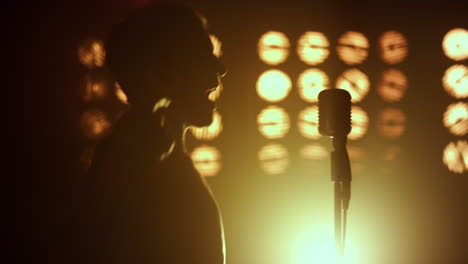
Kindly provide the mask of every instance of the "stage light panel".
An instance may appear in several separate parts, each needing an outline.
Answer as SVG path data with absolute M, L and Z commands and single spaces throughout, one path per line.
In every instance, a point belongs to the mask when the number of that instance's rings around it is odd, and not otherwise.
M 458 102 L 452 104 L 448 106 L 443 116 L 443 125 L 447 128 L 449 132 L 457 136 L 465 136 L 468 131 L 468 103 L 462 102 Z
M 83 135 L 87 138 L 92 140 L 96 140 L 101 138 L 109 132 L 111 126 L 111 122 L 109 120 L 107 116 L 102 110 L 92 109 L 82 113 L 80 121 Z
M 314 160 L 325 160 L 329 155 L 329 153 L 325 147 L 317 143 L 312 143 L 314 144 L 307 144 L 303 146 L 300 150 L 300 155 L 303 159 Z
M 447 167 L 450 171 L 458 174 L 462 174 L 468 171 L 468 142 L 465 140 L 461 140 L 449 143 L 444 150 L 443 155 L 443 162 Z
M 93 71 L 88 73 L 82 78 L 80 86 L 81 94 L 83 101 L 87 102 L 91 102 L 101 100 L 107 98 L 112 89 L 114 84 L 110 79 L 110 76 L 107 76 L 104 72 L 100 71 Z
M 383 137 L 391 139 L 396 139 L 400 137 L 405 132 L 406 124 L 406 116 L 403 111 L 397 108 L 392 107 L 388 107 L 381 111 L 378 116 L 378 121 L 377 126 L 378 130 Z
M 314 68 L 313 69 L 309 69 L 300 74 L 297 81 L 297 85 L 299 90 L 299 94 L 302 99 L 307 102 L 318 102 L 318 94 L 322 91 L 329 88 L 329 80 L 327 75 L 322 71 L 318 69 Z
M 337 52 L 339 57 L 345 64 L 350 65 L 357 65 L 363 63 L 366 59 L 368 55 L 369 42 L 365 35 L 359 32 L 352 31 L 348 31 L 341 36 L 338 40 L 337 47 Z
M 86 67 L 90 69 L 94 69 L 95 68 L 104 66 L 105 62 L 106 53 L 103 42 L 99 40 L 94 40 L 90 39 L 83 42 L 78 49 L 78 58 L 81 63 Z
M 300 59 L 305 63 L 309 65 L 317 65 L 324 62 L 328 57 L 330 53 L 329 48 L 330 45 L 328 40 L 324 34 L 319 32 L 308 31 L 303 34 L 298 40 L 297 53 Z
M 369 123 L 369 119 L 367 114 L 361 107 L 353 105 L 351 111 L 351 131 L 348 135 L 348 138 L 352 140 L 357 140 L 363 138 L 366 133 L 368 129 Z
M 445 71 L 442 81 L 443 82 L 443 86 L 448 94 L 458 99 L 463 99 L 468 97 L 468 67 L 464 65 L 458 64 L 452 66 Z
M 298 122 L 298 129 L 301 135 L 309 139 L 319 139 L 321 136 L 318 129 L 319 124 L 318 121 L 318 106 L 309 106 L 304 109 L 299 113 Z
M 279 174 L 285 172 L 289 165 L 289 154 L 286 148 L 280 144 L 275 143 L 271 143 L 264 146 L 259 150 L 258 154 L 258 158 L 260 162 L 260 166 L 262 170 L 268 174 Z
M 461 28 L 455 28 L 446 33 L 443 39 L 442 43 L 442 47 L 444 52 L 447 57 L 451 59 L 456 61 L 460 61 L 468 59 L 468 30 Z
M 258 129 L 260 133 L 266 138 L 271 139 L 276 139 L 284 137 L 288 132 L 290 128 L 290 121 L 289 116 L 286 111 L 282 108 L 275 106 L 269 106 L 261 111 L 258 115 L 257 118 Z
M 217 175 L 221 169 L 221 154 L 217 148 L 212 146 L 205 145 L 201 145 L 193 150 L 190 156 L 194 165 L 195 169 L 199 172 L 201 176 L 206 177 L 212 177 Z
M 279 70 L 268 70 L 260 75 L 256 85 L 257 89 L 257 93 L 260 98 L 266 101 L 271 102 L 278 102 L 284 100 L 289 94 L 291 90 L 292 84 L 291 80 L 289 76 L 283 72 Z
M 405 59 L 408 54 L 408 42 L 404 35 L 397 31 L 391 30 L 385 32 L 381 35 L 379 39 L 380 57 L 385 63 L 390 64 L 396 64 L 401 62 Z
M 289 57 L 290 42 L 288 38 L 284 33 L 277 31 L 268 31 L 259 38 L 258 45 L 258 54 L 260 59 L 265 63 L 271 65 L 277 65 L 282 63 Z
M 356 68 L 352 68 L 345 71 L 337 78 L 336 83 L 337 88 L 346 90 L 350 93 L 351 97 L 351 101 L 354 103 L 362 101 L 364 97 L 368 94 L 370 87 L 370 83 L 368 77 L 362 72 Z
M 377 91 L 379 95 L 384 101 L 389 102 L 398 102 L 404 97 L 406 92 L 408 88 L 408 81 L 406 75 L 402 72 L 398 70 L 394 69 L 388 69 L 382 73 L 381 79 L 377 87 Z

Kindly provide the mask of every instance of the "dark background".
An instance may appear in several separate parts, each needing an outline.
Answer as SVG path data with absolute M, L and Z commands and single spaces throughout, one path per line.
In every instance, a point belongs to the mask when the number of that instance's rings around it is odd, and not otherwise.
M 467 263 L 468 209 L 467 176 L 450 173 L 442 162 L 442 152 L 447 143 L 460 138 L 450 135 L 441 122 L 446 106 L 455 101 L 442 88 L 440 79 L 447 68 L 455 63 L 444 56 L 441 47 L 442 36 L 454 27 L 467 27 L 467 4 L 462 1 L 442 1 L 421 4 L 408 1 L 369 2 L 343 1 L 224 2 L 218 1 L 190 1 L 209 18 L 213 31 L 223 42 L 224 60 L 229 70 L 220 104 L 224 122 L 224 134 L 216 143 L 223 154 L 223 170 L 217 177 L 209 179 L 224 215 L 229 263 L 302 263 L 290 261 L 284 249 L 292 232 L 299 232 L 297 228 L 332 218 L 319 215 L 329 209 L 319 209 L 324 199 L 328 204 L 330 193 L 317 191 L 329 187 L 327 165 L 305 166 L 296 165 L 284 175 L 265 177 L 258 168 L 256 152 L 264 142 L 256 130 L 255 116 L 264 105 L 256 96 L 254 86 L 257 77 L 266 68 L 256 56 L 256 42 L 264 31 L 276 29 L 297 37 L 313 25 L 328 33 L 332 42 L 344 31 L 353 29 L 365 33 L 372 42 L 385 30 L 395 29 L 405 34 L 410 44 L 409 57 L 401 66 L 410 80 L 410 88 L 400 106 L 408 117 L 406 132 L 398 143 L 405 150 L 389 172 L 380 169 L 385 165 L 372 158 L 383 142 L 372 134 L 359 143 L 369 151 L 365 171 L 355 176 L 356 187 L 350 211 L 351 230 L 366 232 L 358 245 L 361 263 Z M 61 201 L 62 194 L 83 172 L 79 159 L 86 141 L 82 138 L 78 119 L 86 106 L 79 96 L 79 81 L 86 70 L 78 63 L 76 51 L 81 41 L 90 36 L 104 38 L 111 26 L 139 4 L 131 1 L 72 1 L 64 3 L 45 2 L 36 6 L 25 3 L 5 10 L 8 22 L 3 37 L 7 83 L 4 88 L 7 114 L 6 139 L 7 145 L 5 179 L 13 181 L 13 188 L 6 187 L 8 215 L 19 216 L 6 218 L 5 232 L 12 235 L 14 255 L 33 258 L 50 249 L 54 243 L 57 210 L 66 206 Z M 370 76 L 375 76 L 384 69 L 370 56 L 365 68 Z M 371 112 L 380 107 L 372 91 L 364 105 Z M 330 59 L 329 68 L 337 74 L 347 67 Z M 310 180 L 309 175 L 326 178 L 325 182 Z M 297 107 L 292 99 L 283 104 L 292 109 Z M 300 67 L 293 63 L 284 66 L 299 72 Z M 289 138 L 293 146 L 300 145 L 300 141 Z

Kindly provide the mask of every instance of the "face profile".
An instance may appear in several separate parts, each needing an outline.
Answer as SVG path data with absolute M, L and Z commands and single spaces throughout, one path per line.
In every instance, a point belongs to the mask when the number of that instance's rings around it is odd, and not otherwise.
M 225 74 L 225 67 L 213 53 L 213 46 L 206 28 L 205 20 L 200 15 L 187 6 L 168 4 L 161 4 L 147 7 L 137 12 L 127 20 L 115 27 L 109 38 L 108 45 L 108 64 L 111 71 L 122 86 L 122 90 L 127 94 L 130 104 L 135 108 L 147 112 L 152 109 L 155 103 L 162 98 L 170 99 L 171 104 L 169 109 L 177 119 L 187 125 L 206 126 L 210 124 L 215 106 L 208 98 L 209 93 L 216 89 L 219 85 L 219 78 Z
M 171 101 L 171 105 L 186 125 L 205 126 L 209 125 L 212 121 L 213 110 L 215 109 L 215 103 L 208 99 L 209 94 L 218 88 L 220 84 L 220 79 L 225 73 L 225 67 L 213 53 L 213 47 L 210 39 L 207 33 L 203 30 L 194 40 L 192 45 L 187 45 L 183 51 L 178 54 L 178 66 L 174 70 L 174 79 L 170 80 L 172 86 L 168 93 L 168 97 Z

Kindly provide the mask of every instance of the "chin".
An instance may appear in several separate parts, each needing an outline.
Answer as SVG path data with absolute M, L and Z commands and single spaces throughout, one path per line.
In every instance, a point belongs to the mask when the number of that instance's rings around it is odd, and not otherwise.
M 190 125 L 198 127 L 202 127 L 209 126 L 213 121 L 213 116 L 211 113 L 210 115 L 200 116 L 190 118 L 189 123 L 188 121 L 189 125 Z

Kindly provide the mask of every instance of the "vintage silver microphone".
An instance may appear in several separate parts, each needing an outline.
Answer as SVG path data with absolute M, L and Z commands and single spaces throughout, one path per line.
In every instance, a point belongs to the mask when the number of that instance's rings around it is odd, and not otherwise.
M 346 148 L 347 136 L 351 130 L 351 96 L 346 90 L 340 89 L 328 89 L 321 92 L 318 97 L 319 101 L 319 131 L 322 136 L 332 137 L 333 143 L 333 150 L 331 153 L 331 177 L 334 184 L 335 226 L 335 244 L 338 252 L 339 262 L 340 264 L 344 254 L 346 231 L 347 209 L 348 211 L 351 192 L 351 171 L 348 153 Z

